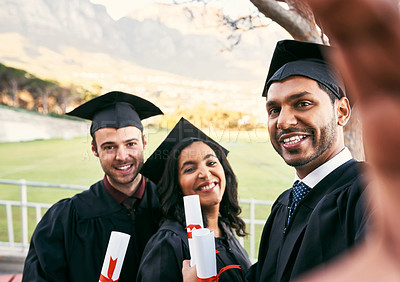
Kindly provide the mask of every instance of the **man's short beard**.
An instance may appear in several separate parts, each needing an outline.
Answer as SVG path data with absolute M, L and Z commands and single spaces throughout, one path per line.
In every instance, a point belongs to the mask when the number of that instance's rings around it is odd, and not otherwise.
M 132 181 L 139 175 L 142 168 L 144 164 L 144 159 L 141 159 L 139 163 L 138 164 L 138 168 L 137 168 L 135 176 L 132 180 Z
M 331 148 L 334 142 L 337 138 L 336 129 L 336 122 L 334 118 L 331 119 L 331 120 L 325 127 L 321 128 L 321 138 L 319 144 L 315 144 L 315 140 L 313 138 L 313 142 L 316 146 L 317 145 L 315 154 L 306 159 L 300 159 L 289 161 L 284 160 L 288 165 L 293 167 L 295 168 L 304 166 L 308 164 L 319 157 L 325 152 Z M 299 152 L 296 150 L 291 150 L 295 154 Z

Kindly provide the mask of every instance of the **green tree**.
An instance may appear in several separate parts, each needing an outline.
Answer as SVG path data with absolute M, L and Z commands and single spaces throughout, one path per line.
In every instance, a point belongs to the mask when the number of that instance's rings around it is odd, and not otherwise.
M 32 75 L 21 69 L 14 68 L 10 67 L 0 64 L 0 90 L 5 92 L 12 97 L 13 101 L 13 106 L 17 107 L 19 106 L 18 95 L 18 91 L 24 89 L 27 83 L 32 77 Z
M 39 78 L 35 77 L 33 77 L 26 86 L 26 89 L 31 92 L 33 96 L 35 99 L 36 108 L 38 109 L 42 108 L 42 112 L 47 114 L 48 113 L 49 113 L 48 101 L 50 96 L 56 91 L 60 88 L 57 82 L 56 82 L 52 80 L 43 80 Z

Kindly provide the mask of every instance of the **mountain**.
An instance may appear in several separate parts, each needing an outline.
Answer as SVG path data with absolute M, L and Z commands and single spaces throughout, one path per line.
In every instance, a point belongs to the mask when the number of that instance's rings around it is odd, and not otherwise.
M 240 44 L 230 52 L 225 49 L 228 44 L 227 33 L 219 27 L 218 10 L 197 4 L 189 5 L 153 4 L 132 12 L 128 17 L 115 21 L 108 15 L 104 6 L 92 3 L 88 0 L 0 0 L 0 36 L 11 46 L 18 46 L 30 60 L 35 59 L 41 60 L 43 56 L 65 56 L 64 60 L 56 63 L 79 65 L 80 54 L 84 56 L 95 53 L 109 56 L 113 59 L 125 61 L 146 68 L 155 69 L 197 79 L 218 80 L 246 80 L 257 79 L 265 76 L 265 69 L 268 59 L 278 37 L 274 30 L 264 28 L 245 33 Z M 22 58 L 6 52 L 2 46 L 1 59 L 9 63 L 13 61 L 19 62 Z M 74 57 L 73 50 L 79 51 Z
M 104 6 L 92 3 L 88 0 L 0 0 L 0 62 L 15 67 L 22 68 L 40 77 L 56 79 L 65 83 L 81 84 L 87 87 L 101 85 L 104 91 L 118 89 L 152 97 L 163 104 L 167 112 L 177 107 L 177 100 L 185 106 L 195 105 L 203 101 L 213 105 L 244 111 L 264 113 L 264 105 L 256 99 L 248 99 L 249 95 L 259 95 L 262 90 L 269 60 L 277 40 L 289 36 L 272 24 L 265 28 L 259 28 L 243 33 L 239 44 L 229 51 L 228 37 L 230 33 L 219 24 L 218 10 L 198 4 L 176 5 L 155 3 L 131 12 L 127 11 L 127 16 L 116 21 L 109 16 Z
M 37 55 L 37 47 L 45 47 L 56 52 L 62 52 L 63 47 L 68 46 L 76 48 L 83 51 L 94 52 L 102 52 L 113 54 L 128 55 L 129 51 L 124 43 L 121 39 L 122 34 L 118 30 L 115 21 L 108 15 L 104 6 L 92 4 L 89 0 L 62 0 L 58 1 L 48 0 L 0 0 L 1 5 L 0 16 L 1 21 L 0 28 L 0 33 L 17 33 L 26 38 L 31 46 L 24 46 L 29 55 L 33 56 Z M 114 42 L 117 44 L 105 44 L 108 42 Z

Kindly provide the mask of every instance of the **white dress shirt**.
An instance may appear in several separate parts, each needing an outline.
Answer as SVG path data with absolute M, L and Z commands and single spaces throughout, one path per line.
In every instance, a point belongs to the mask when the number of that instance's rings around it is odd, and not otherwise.
M 314 170 L 301 180 L 298 176 L 296 172 L 295 176 L 295 180 L 294 181 L 298 180 L 304 183 L 311 188 L 315 187 L 318 183 L 330 173 L 343 164 L 352 159 L 352 155 L 348 148 L 346 147 L 331 159 L 320 166 Z

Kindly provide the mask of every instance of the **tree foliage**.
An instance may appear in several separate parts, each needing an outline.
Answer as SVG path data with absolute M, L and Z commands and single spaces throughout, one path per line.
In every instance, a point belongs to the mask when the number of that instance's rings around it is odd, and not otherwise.
M 265 27 L 269 24 L 268 20 L 275 22 L 287 31 L 296 40 L 328 44 L 328 40 L 318 22 L 315 18 L 309 6 L 300 0 L 249 0 L 256 8 L 254 11 L 233 17 L 220 10 L 218 16 L 219 16 L 221 25 L 230 28 L 231 32 L 227 38 L 230 43 L 231 48 L 240 43 L 242 33 L 256 28 Z M 175 0 L 175 4 L 184 4 L 192 2 L 199 2 L 206 5 L 219 0 Z
M 310 8 L 304 2 L 296 0 L 284 0 L 280 1 L 272 0 L 250 0 L 257 8 L 260 12 L 278 24 L 291 34 L 294 39 L 304 41 L 324 43 L 326 40 L 322 31 L 323 31 L 317 24 L 313 14 Z
M 57 81 L 46 79 L 42 79 L 24 70 L 10 67 L 0 63 L 0 103 L 16 107 L 22 107 L 31 110 L 35 110 L 44 113 L 54 113 L 61 114 L 65 113 L 68 105 L 82 103 L 86 97 L 92 97 L 92 93 L 81 87 L 71 85 L 67 86 L 63 86 Z
M 19 102 L 17 94 L 18 94 L 18 90 L 23 89 L 31 77 L 31 75 L 25 71 L 20 69 L 10 67 L 0 64 L 0 91 L 6 91 L 7 94 L 12 97 L 13 106 L 19 107 Z
M 177 109 L 176 111 L 165 116 L 161 122 L 160 126 L 163 128 L 170 128 L 178 122 L 181 117 L 183 117 L 191 121 L 197 126 L 201 128 L 213 129 L 221 131 L 228 130 L 232 130 L 245 131 L 255 129 L 257 126 L 256 118 L 249 114 L 233 110 L 216 108 L 210 108 L 210 105 L 203 102 L 191 108 L 183 107 Z

